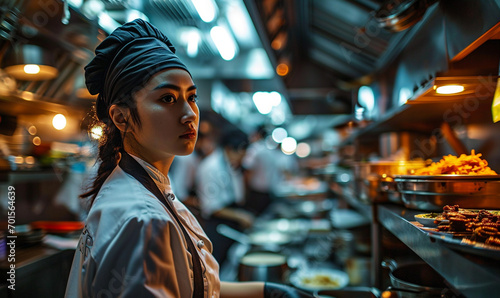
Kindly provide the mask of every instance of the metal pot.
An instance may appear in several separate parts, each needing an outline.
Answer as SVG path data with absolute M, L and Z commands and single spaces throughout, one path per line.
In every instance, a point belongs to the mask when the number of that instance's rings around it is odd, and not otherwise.
M 238 281 L 265 281 L 281 283 L 285 282 L 286 280 L 289 268 L 287 264 L 287 257 L 284 255 L 279 253 L 264 251 L 254 251 L 246 254 L 240 259 L 238 271 Z
M 443 278 L 426 263 L 422 262 L 418 262 L 410 263 L 398 266 L 394 260 L 384 260 L 381 265 L 383 267 L 391 270 L 389 274 L 392 286 L 387 291 L 398 294 L 398 297 L 406 298 L 423 297 L 442 297 L 448 290 Z
M 424 167 L 426 165 L 424 161 L 374 161 L 370 162 L 354 162 L 352 165 L 353 169 L 356 194 L 362 201 L 367 203 L 374 202 L 388 202 L 388 193 L 382 191 L 380 183 L 382 178 L 388 177 L 392 177 L 396 175 L 403 175 L 410 174 L 413 170 Z

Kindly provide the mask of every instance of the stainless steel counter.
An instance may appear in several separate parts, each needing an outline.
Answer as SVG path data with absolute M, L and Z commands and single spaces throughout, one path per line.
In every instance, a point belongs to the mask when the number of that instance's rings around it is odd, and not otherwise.
M 500 292 L 500 261 L 495 259 L 470 254 L 455 250 L 442 243 L 433 239 L 425 232 L 414 226 L 410 221 L 414 221 L 413 216 L 423 211 L 410 210 L 401 206 L 385 204 L 386 205 L 376 205 L 378 222 L 397 237 L 419 256 L 439 273 L 456 289 L 466 297 L 498 297 Z

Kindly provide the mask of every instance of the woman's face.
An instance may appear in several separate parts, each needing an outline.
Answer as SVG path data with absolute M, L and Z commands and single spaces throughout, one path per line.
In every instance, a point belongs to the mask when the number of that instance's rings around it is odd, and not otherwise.
M 187 155 L 192 153 L 196 143 L 199 120 L 199 110 L 197 104 L 197 90 L 190 75 L 183 69 L 168 69 L 153 76 L 143 88 L 134 94 L 137 106 L 137 110 L 141 125 L 131 123 L 131 133 L 134 139 L 132 148 L 143 158 L 152 162 L 179 155 Z

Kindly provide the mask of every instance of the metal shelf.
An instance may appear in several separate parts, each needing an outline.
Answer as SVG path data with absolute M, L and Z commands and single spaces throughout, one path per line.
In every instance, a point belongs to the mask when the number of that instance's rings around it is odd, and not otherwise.
M 467 254 L 456 251 L 446 246 L 436 242 L 425 232 L 415 227 L 410 221 L 413 221 L 413 216 L 423 212 L 407 209 L 401 206 L 393 205 L 377 205 L 378 216 L 378 220 L 381 225 L 391 232 L 446 279 L 453 287 L 462 293 L 465 297 L 490 297 L 495 293 L 500 293 L 500 261 Z

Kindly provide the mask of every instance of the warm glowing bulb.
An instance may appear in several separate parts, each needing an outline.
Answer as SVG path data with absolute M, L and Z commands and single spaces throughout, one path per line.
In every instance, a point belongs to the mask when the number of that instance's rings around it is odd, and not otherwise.
M 282 152 L 288 155 L 294 154 L 297 148 L 297 143 L 295 139 L 291 137 L 286 137 L 281 144 L 281 146 Z
M 284 76 L 288 74 L 289 70 L 289 69 L 288 65 L 284 63 L 280 63 L 276 68 L 276 71 L 279 76 Z
M 60 130 L 64 129 L 66 126 L 66 118 L 65 116 L 61 114 L 56 114 L 58 115 L 55 115 L 52 122 L 53 126 L 55 129 Z
M 38 74 L 40 71 L 40 67 L 38 65 L 34 64 L 28 64 L 24 66 L 24 72 L 28 74 Z
M 37 132 L 37 130 L 35 126 L 31 125 L 28 129 L 29 134 L 31 135 L 35 135 Z
M 460 85 L 443 85 L 445 86 L 440 86 L 436 88 L 436 93 L 439 94 L 453 94 L 458 93 L 464 91 L 464 86 Z
M 34 145 L 37 146 L 41 145 L 41 138 L 37 136 L 32 139 L 34 140 L 32 140 Z
M 101 138 L 103 133 L 103 128 L 100 126 L 95 126 L 91 128 L 91 134 L 92 138 L 96 139 L 97 140 Z

